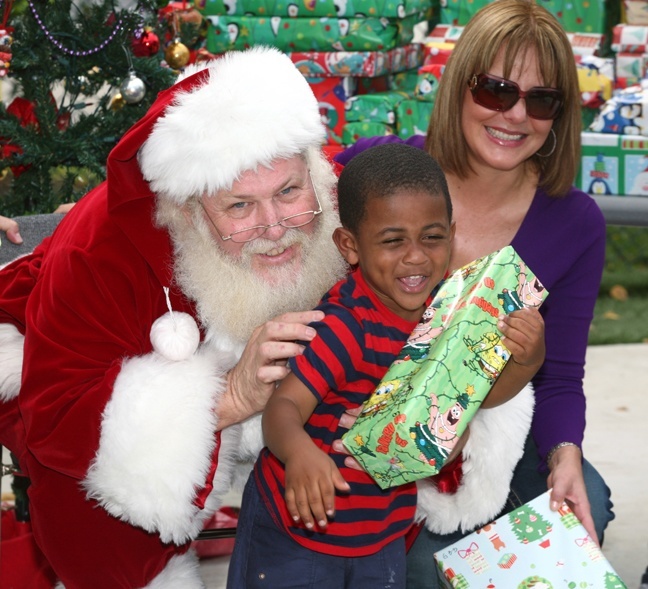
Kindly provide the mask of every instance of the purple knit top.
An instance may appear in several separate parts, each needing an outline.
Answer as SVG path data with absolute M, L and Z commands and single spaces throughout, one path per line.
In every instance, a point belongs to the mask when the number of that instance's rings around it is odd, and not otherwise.
M 564 198 L 552 198 L 539 188 L 525 218 L 511 244 L 550 293 L 540 310 L 545 322 L 546 360 L 533 380 L 536 403 L 532 424 L 532 433 L 543 461 L 556 444 L 567 441 L 581 446 L 585 427 L 585 401 L 583 381 L 588 334 L 601 279 L 605 253 L 605 220 L 597 204 L 589 195 L 572 187 Z M 343 165 L 360 151 L 382 143 L 401 140 L 394 136 L 361 139 L 334 158 Z M 422 135 L 408 138 L 407 143 L 423 149 L 425 139 Z

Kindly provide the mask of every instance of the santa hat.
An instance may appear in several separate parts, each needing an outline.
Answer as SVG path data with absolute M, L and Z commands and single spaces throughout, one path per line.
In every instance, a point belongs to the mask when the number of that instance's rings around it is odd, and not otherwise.
M 204 193 L 212 194 L 220 189 L 229 188 L 242 172 L 261 166 L 267 166 L 275 159 L 288 158 L 303 152 L 310 146 L 322 146 L 326 134 L 319 112 L 317 100 L 306 80 L 287 55 L 273 48 L 257 47 L 243 52 L 233 51 L 208 64 L 203 83 L 186 91 L 177 92 L 172 103 L 157 121 L 139 153 L 139 164 L 144 177 L 158 196 L 182 205 L 189 197 Z

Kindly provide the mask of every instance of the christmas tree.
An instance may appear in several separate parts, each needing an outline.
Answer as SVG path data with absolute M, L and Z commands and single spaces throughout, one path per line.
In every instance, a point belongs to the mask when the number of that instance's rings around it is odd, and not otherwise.
M 177 42 L 187 53 L 176 65 L 164 62 L 167 43 L 178 41 L 182 32 L 176 20 L 160 19 L 160 5 L 157 1 L 143 0 L 121 8 L 115 1 L 75 2 L 67 0 L 0 0 L 9 50 L 5 62 L 3 84 L 12 86 L 11 94 L 0 107 L 0 213 L 13 216 L 27 213 L 50 212 L 63 202 L 75 201 L 104 179 L 106 158 L 123 133 L 146 112 L 160 90 L 167 88 L 174 82 L 178 72 L 172 67 L 182 67 L 188 61 L 188 49 Z
M 551 524 L 532 508 L 527 505 L 524 505 L 508 515 L 512 529 L 519 541 L 525 544 L 539 540 L 545 537 L 552 529 Z

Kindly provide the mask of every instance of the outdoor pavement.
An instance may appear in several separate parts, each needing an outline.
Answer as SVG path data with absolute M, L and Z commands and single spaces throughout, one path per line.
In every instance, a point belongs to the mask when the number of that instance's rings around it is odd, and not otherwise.
M 603 551 L 613 567 L 630 589 L 638 589 L 641 577 L 648 564 L 648 344 L 621 344 L 605 346 L 590 346 L 587 355 L 585 389 L 588 401 L 586 434 L 584 445 L 585 454 L 601 473 L 611 489 L 616 516 L 606 531 Z M 216 557 L 201 561 L 201 571 L 208 589 L 221 589 L 225 587 L 228 557 Z M 231 496 L 230 503 L 236 503 L 239 497 Z

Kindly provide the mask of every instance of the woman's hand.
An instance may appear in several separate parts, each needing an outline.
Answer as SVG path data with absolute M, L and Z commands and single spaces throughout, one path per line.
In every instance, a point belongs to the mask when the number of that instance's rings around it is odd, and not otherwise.
M 286 360 L 302 353 L 305 347 L 296 341 L 311 341 L 317 332 L 307 324 L 323 319 L 324 315 L 321 311 L 287 313 L 269 321 L 255 330 L 249 340 L 238 363 L 229 373 L 227 378 L 228 384 L 227 391 L 218 404 L 219 429 L 241 421 L 263 410 L 278 381 L 284 378 L 290 371 Z
M 337 452 L 349 455 L 345 459 L 345 466 L 358 470 L 364 470 L 357 460 L 350 455 L 350 453 L 344 445 L 342 440 L 335 440 L 332 445 L 333 449 Z M 339 425 L 347 429 L 351 429 L 362 409 L 362 406 L 356 408 L 347 410 L 340 418 Z
M 557 449 L 551 457 L 549 466 L 550 472 L 548 479 L 548 488 L 552 489 L 550 496 L 550 508 L 556 512 L 565 500 L 576 516 L 582 523 L 592 540 L 599 544 L 595 528 L 582 471 L 582 457 L 580 449 L 574 445 L 568 445 Z

